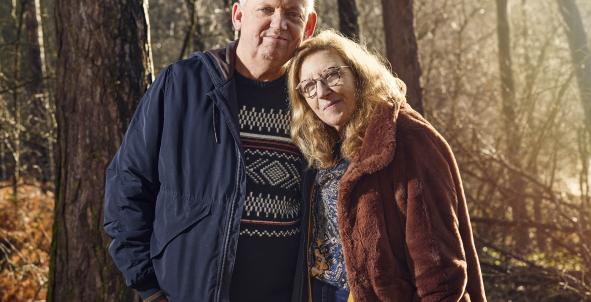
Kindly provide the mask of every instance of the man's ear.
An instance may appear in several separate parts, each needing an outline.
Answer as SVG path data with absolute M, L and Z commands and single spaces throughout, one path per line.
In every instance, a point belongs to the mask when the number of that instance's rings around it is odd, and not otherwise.
M 241 20 L 243 15 L 242 10 L 242 8 L 239 3 L 234 3 L 232 9 L 232 21 L 234 28 L 235 31 L 239 31 L 241 28 Z
M 315 29 L 317 21 L 317 16 L 316 12 L 312 11 L 314 12 L 309 13 L 305 27 L 304 34 L 304 39 L 307 39 L 313 36 Z

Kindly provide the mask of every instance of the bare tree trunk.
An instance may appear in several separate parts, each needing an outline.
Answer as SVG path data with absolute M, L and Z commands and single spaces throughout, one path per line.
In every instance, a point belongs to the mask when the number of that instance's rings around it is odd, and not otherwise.
M 591 223 L 588 215 L 591 211 L 591 201 L 589 197 L 589 152 L 591 148 L 591 52 L 588 47 L 587 36 L 578 7 L 574 0 L 558 0 L 557 2 L 566 27 L 566 33 L 568 40 L 572 61 L 577 79 L 580 99 L 584 111 L 585 125 L 585 131 L 579 134 L 579 147 L 581 155 L 582 168 L 580 174 L 580 187 L 582 195 L 582 211 L 580 211 L 579 223 L 584 230 L 588 230 Z M 589 237 L 589 231 L 583 235 Z M 588 253 L 588 251 L 583 251 L 583 253 Z
M 59 49 L 56 74 L 56 103 L 58 127 L 56 197 L 48 290 L 48 301 L 132 301 L 136 295 L 124 285 L 123 279 L 113 264 L 107 252 L 108 238 L 102 230 L 104 185 L 105 170 L 120 144 L 123 135 L 137 104 L 153 77 L 147 10 L 147 1 L 101 0 L 55 0 L 55 14 Z
M 383 14 L 383 20 L 386 49 L 386 56 L 392 66 L 393 72 L 399 76 L 407 85 L 407 100 L 412 107 L 419 112 L 423 113 L 423 99 L 420 83 L 421 70 L 418 58 L 416 37 L 414 32 L 413 17 L 413 0 L 382 0 Z
M 14 56 L 12 74 L 14 87 L 12 90 L 13 112 L 14 125 L 12 134 L 13 146 L 12 151 L 14 162 L 13 176 L 12 181 L 13 199 L 18 201 L 18 188 L 21 176 L 21 134 L 22 130 L 21 109 L 21 96 L 17 87 L 20 85 L 21 77 L 21 38 L 26 0 L 21 0 L 18 4 L 21 10 L 17 10 L 17 5 L 15 1 L 14 4 L 15 12 L 18 12 L 19 18 L 14 22 L 17 24 L 16 35 L 14 42 Z
M 179 60 L 183 58 L 187 52 L 187 48 L 192 44 L 193 49 L 188 52 L 204 50 L 205 46 L 203 42 L 201 26 L 199 21 L 199 17 L 198 0 L 186 0 L 185 4 L 189 12 L 189 20 L 187 28 L 179 57 Z
M 40 163 L 41 169 L 41 185 L 44 190 L 47 190 L 47 184 L 53 180 L 54 174 L 54 155 L 53 157 L 54 131 L 55 126 L 54 119 L 54 111 L 50 103 L 49 96 L 45 82 L 45 77 L 47 74 L 47 68 L 45 58 L 45 51 L 41 12 L 40 0 L 26 0 L 25 21 L 27 31 L 28 57 L 27 66 L 29 70 L 27 90 L 29 102 L 29 115 L 34 115 L 33 121 L 28 134 L 35 135 L 35 139 L 40 141 L 45 140 L 46 142 L 43 146 L 44 150 L 41 151 L 43 155 Z
M 6 180 L 7 176 L 6 155 L 6 148 L 4 142 L 4 137 L 2 129 L 0 127 L 0 181 Z M 5 121 L 3 108 L 0 108 L 0 121 L 4 123 Z M 3 99 L 0 95 L 0 102 Z
M 8 180 L 10 177 L 10 155 L 11 157 L 10 147 L 11 127 L 9 110 L 10 104 L 8 93 L 0 93 L 0 180 Z M 5 90 L 10 90 L 10 84 L 7 78 L 7 74 L 11 73 L 9 63 L 13 57 L 9 51 L 0 52 L 0 89 Z M 12 29 L 17 26 L 11 22 L 5 22 L 0 33 L 0 43 L 6 45 L 13 41 L 12 33 L 17 31 Z M 13 10 L 12 3 L 7 1 L 0 1 L 0 20 L 12 20 L 13 18 L 12 14 Z M 6 51 L 10 49 L 7 45 L 6 47 Z
M 579 207 L 579 214 L 577 226 L 579 230 L 581 241 L 579 246 L 579 250 L 582 256 L 583 260 L 583 273 L 589 275 L 591 272 L 591 224 L 590 220 L 591 212 L 590 183 L 589 185 L 589 158 L 591 154 L 589 148 L 591 141 L 591 135 L 588 129 L 580 129 L 577 134 L 579 157 L 582 164 L 581 170 L 579 174 L 579 187 L 581 194 L 581 203 Z
M 42 105 L 45 116 L 45 127 L 44 138 L 46 146 L 47 159 L 46 166 L 44 170 L 44 180 L 48 183 L 55 183 L 56 174 L 55 173 L 56 168 L 55 157 L 55 148 L 57 123 L 55 117 L 55 105 L 49 85 L 44 79 L 44 88 L 41 98 Z M 38 42 L 40 51 L 41 67 L 41 71 L 44 78 L 48 76 L 47 58 L 44 37 L 41 5 L 40 0 L 34 0 L 35 4 L 36 17 L 38 25 Z M 47 185 L 44 181 L 43 186 L 44 190 L 46 190 Z
M 532 195 L 534 196 L 533 203 L 533 213 L 534 221 L 539 223 L 543 222 L 545 217 L 543 211 L 543 199 L 538 197 L 544 195 L 537 186 L 532 189 Z M 539 228 L 535 229 L 535 241 L 539 251 L 542 252 L 547 252 L 547 239 L 546 230 Z M 537 164 L 535 164 L 530 170 L 531 175 L 538 175 L 539 170 Z
M 55 171 L 56 170 L 55 155 L 56 134 L 57 124 L 55 114 L 55 102 L 52 96 L 52 91 L 49 87 L 46 80 L 44 80 L 44 89 L 42 99 L 43 108 L 45 113 L 45 133 L 44 133 L 47 152 L 47 166 L 45 170 L 47 174 L 46 178 L 49 183 L 55 183 L 56 176 Z M 35 4 L 35 9 L 38 26 L 37 31 L 38 42 L 40 51 L 41 67 L 41 71 L 44 79 L 48 76 L 47 56 L 46 51 L 42 18 L 42 9 L 40 0 L 34 0 Z
M 235 39 L 235 33 L 231 17 L 231 9 L 234 1 L 232 0 L 223 0 L 221 1 L 222 5 L 222 8 L 221 8 L 224 13 L 222 16 L 222 19 L 224 23 L 223 30 L 228 41 L 231 41 Z
M 566 27 L 566 34 L 568 38 L 572 61 L 576 73 L 580 97 L 584 111 L 585 117 L 585 122 L 587 130 L 591 132 L 591 53 L 588 46 L 587 37 L 580 13 L 575 0 L 557 0 L 560 12 Z
M 29 69 L 27 88 L 29 93 L 33 96 L 42 92 L 43 88 L 43 84 L 42 80 L 43 76 L 43 59 L 41 53 L 41 48 L 43 44 L 42 40 L 42 36 L 39 36 L 40 17 L 37 16 L 37 5 L 40 0 L 23 0 L 23 7 L 28 46 L 27 49 L 28 57 L 27 66 Z
M 500 70 L 502 105 L 502 113 L 504 118 L 506 145 L 506 155 L 511 165 L 517 168 L 521 168 L 520 159 L 520 139 L 517 121 L 517 115 L 515 111 L 516 105 L 516 97 L 512 66 L 510 35 L 510 30 L 507 9 L 507 0 L 496 0 L 497 10 L 497 28 Z M 509 172 L 508 179 L 512 191 L 508 199 L 508 203 L 512 210 L 513 219 L 518 224 L 528 217 L 524 193 L 525 183 L 519 176 L 512 172 Z M 525 227 L 517 227 L 514 239 L 518 250 L 522 251 L 528 246 L 529 238 L 528 229 Z
M 359 41 L 359 33 L 358 16 L 358 12 L 355 0 L 338 0 L 339 25 L 339 29 L 341 33 L 350 38 L 354 40 Z

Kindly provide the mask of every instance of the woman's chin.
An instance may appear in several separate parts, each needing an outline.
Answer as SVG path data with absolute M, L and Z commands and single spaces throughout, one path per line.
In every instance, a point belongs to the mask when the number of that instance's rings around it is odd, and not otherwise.
M 332 128 L 337 130 L 338 131 L 343 128 L 344 128 L 344 126 L 347 122 L 346 120 L 345 113 L 341 112 L 339 112 L 323 119 L 324 123 Z
M 343 124 L 341 120 L 333 120 L 329 121 L 325 121 L 325 124 L 334 129 L 338 132 L 343 128 Z

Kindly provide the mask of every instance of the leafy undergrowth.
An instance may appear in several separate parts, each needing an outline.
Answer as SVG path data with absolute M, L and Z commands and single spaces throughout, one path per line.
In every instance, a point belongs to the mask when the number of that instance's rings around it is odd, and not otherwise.
M 11 187 L 4 183 L 0 183 L 0 301 L 45 301 L 49 266 L 49 253 L 51 241 L 51 232 L 53 213 L 53 194 L 49 192 L 43 192 L 39 186 L 22 184 L 18 189 L 18 199 L 14 199 Z

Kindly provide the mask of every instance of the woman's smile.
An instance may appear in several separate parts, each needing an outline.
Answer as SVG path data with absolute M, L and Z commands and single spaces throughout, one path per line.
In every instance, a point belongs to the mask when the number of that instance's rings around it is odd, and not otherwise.
M 341 100 L 332 100 L 334 101 L 329 101 L 324 105 L 322 109 L 323 111 L 330 110 L 336 110 L 337 104 L 338 106 L 341 102 Z

